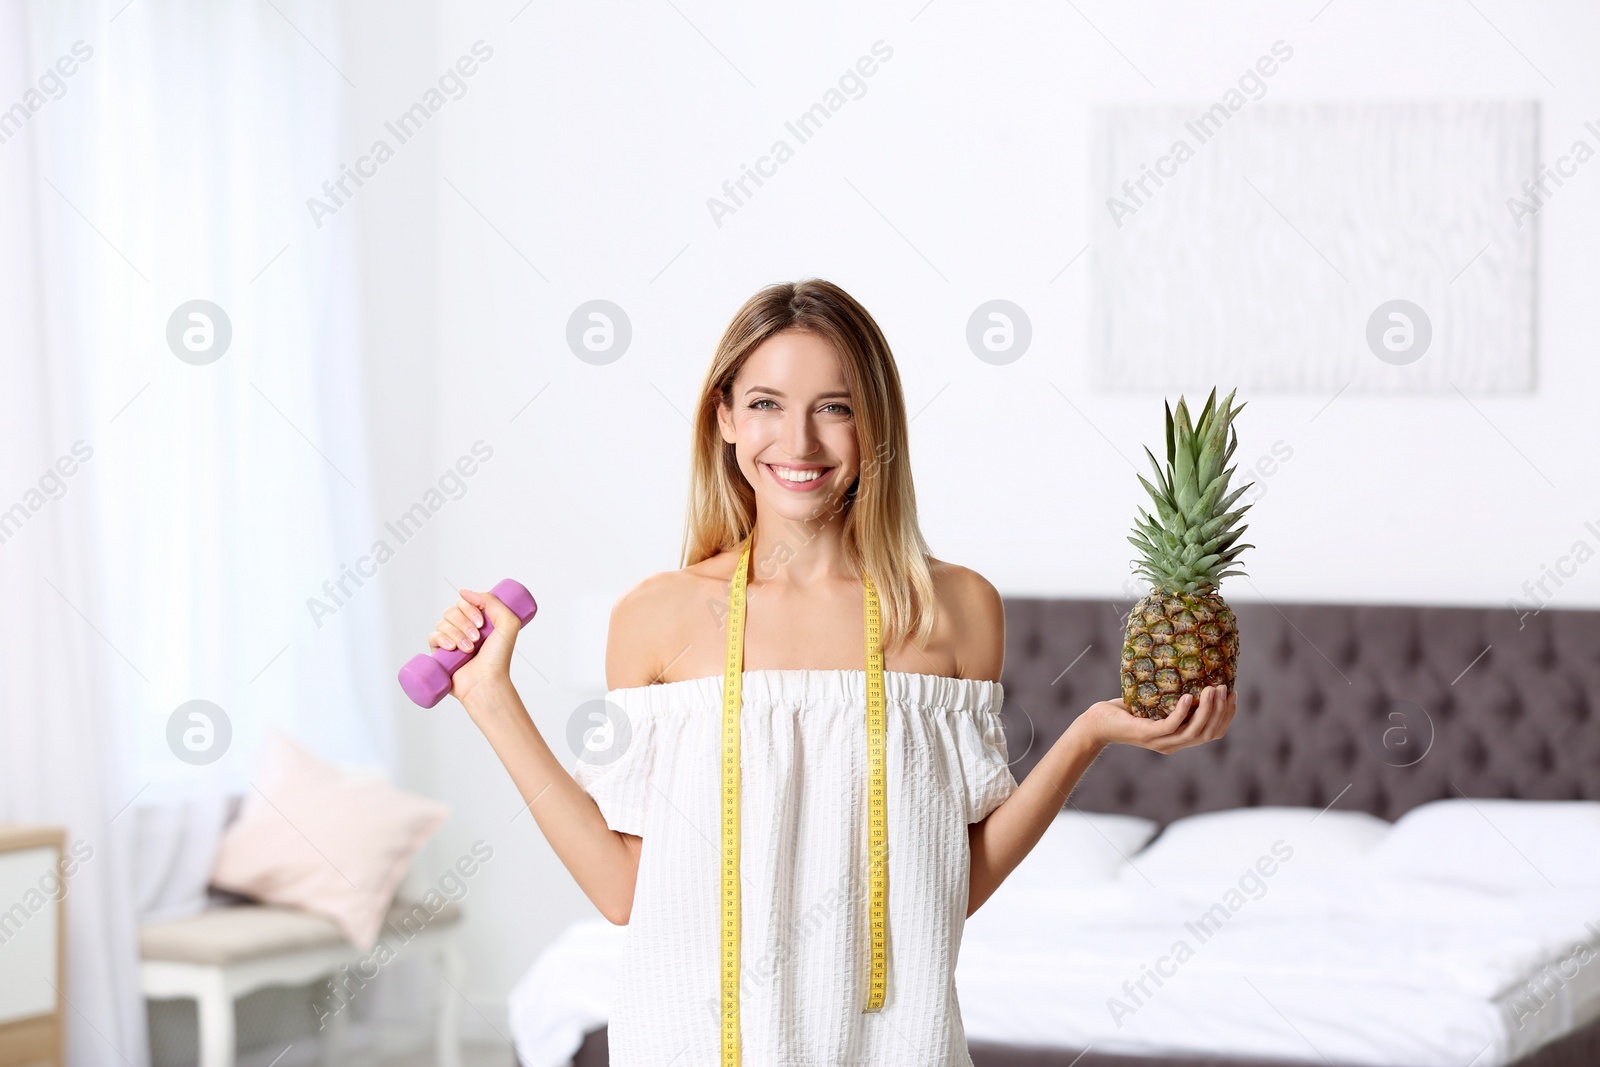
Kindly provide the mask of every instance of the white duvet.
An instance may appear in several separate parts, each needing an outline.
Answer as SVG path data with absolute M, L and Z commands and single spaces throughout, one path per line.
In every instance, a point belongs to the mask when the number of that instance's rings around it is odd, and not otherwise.
M 1198 877 L 1159 888 L 1131 876 L 1063 890 L 1004 884 L 967 923 L 955 976 L 968 1040 L 1130 1053 L 1213 1053 L 1393 1067 L 1499 1067 L 1600 1015 L 1600 895 L 1593 890 L 1536 890 L 1512 895 L 1353 871 L 1327 871 L 1310 878 L 1279 879 L 1254 898 L 1233 891 L 1228 879 Z M 569 1061 L 586 1032 L 603 1024 L 626 930 L 597 919 L 576 923 L 547 949 L 510 994 L 511 1026 L 523 1067 L 556 1067 Z
M 1469 889 L 1330 872 L 1314 880 L 1273 888 L 1231 910 L 1222 901 L 1226 885 L 1187 885 L 1165 892 L 1124 880 L 1058 892 L 999 890 L 968 922 L 956 975 L 968 1039 L 1133 1053 L 1211 1053 L 1397 1067 L 1498 1067 L 1600 1015 L 1600 899 L 1591 892 L 1545 892 L 1503 897 Z

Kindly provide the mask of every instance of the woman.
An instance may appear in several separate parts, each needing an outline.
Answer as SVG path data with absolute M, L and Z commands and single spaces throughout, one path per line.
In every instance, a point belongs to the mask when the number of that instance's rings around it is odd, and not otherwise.
M 608 1030 L 612 1063 L 629 1067 L 724 1063 L 775 1064 L 970 1065 L 952 976 L 964 922 L 1036 844 L 1094 757 L 1113 742 L 1171 752 L 1223 736 L 1235 711 L 1235 695 L 1209 688 L 1162 721 L 1133 717 L 1119 699 L 1093 704 L 1073 724 L 1019 786 L 1010 773 L 1000 718 L 1004 620 L 1000 595 L 976 572 L 931 557 L 918 527 L 907 449 L 907 418 L 894 358 L 868 312 L 835 284 L 811 280 L 767 287 L 741 307 L 719 343 L 698 403 L 684 567 L 643 580 L 614 606 L 607 649 L 608 701 L 619 709 L 611 747 L 565 770 L 534 727 L 508 677 L 518 620 L 493 596 L 465 589 L 429 637 L 430 647 L 474 649 L 485 614 L 495 624 L 480 653 L 456 673 L 453 691 L 500 756 L 553 848 L 604 916 L 631 927 Z M 868 691 L 881 679 L 880 711 L 869 714 Z

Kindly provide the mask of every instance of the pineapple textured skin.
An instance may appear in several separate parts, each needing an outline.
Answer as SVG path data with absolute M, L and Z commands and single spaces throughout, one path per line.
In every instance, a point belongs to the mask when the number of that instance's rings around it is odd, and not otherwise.
M 1227 685 L 1231 692 L 1236 678 L 1239 638 L 1235 615 L 1218 593 L 1186 594 L 1154 590 L 1138 601 L 1129 615 L 1127 633 L 1121 656 L 1122 695 L 1126 707 L 1137 716 L 1162 719 L 1173 710 L 1182 693 L 1198 694 L 1207 686 Z

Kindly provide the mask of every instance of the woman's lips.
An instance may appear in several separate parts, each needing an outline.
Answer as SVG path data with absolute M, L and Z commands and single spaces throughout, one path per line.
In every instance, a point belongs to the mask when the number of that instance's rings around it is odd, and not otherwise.
M 827 476 L 833 468 L 829 467 L 821 468 L 819 476 L 807 481 L 790 481 L 778 475 L 773 465 L 762 462 L 761 466 L 765 469 L 772 480 L 785 490 L 797 493 L 804 493 L 814 491 L 826 482 Z

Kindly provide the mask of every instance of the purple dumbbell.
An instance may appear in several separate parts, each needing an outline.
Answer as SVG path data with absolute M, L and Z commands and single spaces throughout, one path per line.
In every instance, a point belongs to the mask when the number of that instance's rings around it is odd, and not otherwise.
M 430 653 L 416 655 L 401 669 L 398 676 L 401 687 L 412 701 L 424 708 L 434 708 L 450 691 L 454 672 L 473 657 L 493 631 L 493 624 L 485 612 L 483 625 L 479 627 L 480 637 L 472 652 L 463 652 L 457 649 L 436 649 Z M 530 592 L 520 583 L 506 578 L 489 591 L 509 608 L 526 625 L 535 615 L 537 606 Z

